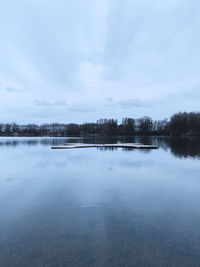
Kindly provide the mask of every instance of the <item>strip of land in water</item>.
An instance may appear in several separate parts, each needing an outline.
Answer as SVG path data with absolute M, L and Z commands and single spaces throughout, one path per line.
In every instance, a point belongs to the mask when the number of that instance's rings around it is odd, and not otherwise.
M 67 149 L 84 148 L 99 147 L 103 148 L 104 147 L 110 148 L 108 147 L 115 148 L 128 148 L 145 149 L 158 149 L 158 146 L 153 145 L 149 145 L 137 143 L 128 143 L 110 144 L 83 144 L 81 143 L 71 144 L 72 143 L 60 146 L 53 146 L 50 148 L 55 149 Z

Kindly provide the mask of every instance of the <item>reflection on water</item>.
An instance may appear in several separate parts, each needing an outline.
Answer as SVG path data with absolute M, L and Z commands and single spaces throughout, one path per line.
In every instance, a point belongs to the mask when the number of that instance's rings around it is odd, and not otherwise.
M 13 146 L 15 147 L 19 145 L 37 146 L 38 145 L 45 146 L 50 147 L 48 146 L 63 145 L 69 143 L 98 143 L 102 144 L 107 143 L 128 142 L 148 144 L 156 145 L 164 150 L 169 150 L 173 155 L 181 158 L 185 158 L 189 157 L 198 158 L 200 157 L 200 137 L 184 137 L 186 138 L 165 137 L 137 136 L 135 137 L 106 137 L 108 138 L 102 137 L 89 137 L 87 138 L 81 137 L 51 138 L 44 138 L 46 137 L 38 138 L 18 138 L 20 137 L 14 138 L 0 138 L 0 146 Z M 119 148 L 111 147 L 105 147 L 96 149 L 100 150 L 116 150 Z M 130 151 L 135 149 L 129 148 L 123 148 L 123 151 Z M 144 149 L 146 150 L 140 150 L 146 154 L 152 150 Z
M 190 139 L 183 139 L 156 137 L 137 137 L 129 138 L 0 138 L 0 266 L 4 267 L 77 266 L 106 266 L 177 267 L 200 267 L 200 181 L 199 176 L 200 170 L 199 157 L 200 151 L 198 138 Z M 139 142 L 159 145 L 159 150 L 132 150 L 92 148 L 68 150 L 51 150 L 49 146 L 68 142 L 103 143 L 126 142 Z

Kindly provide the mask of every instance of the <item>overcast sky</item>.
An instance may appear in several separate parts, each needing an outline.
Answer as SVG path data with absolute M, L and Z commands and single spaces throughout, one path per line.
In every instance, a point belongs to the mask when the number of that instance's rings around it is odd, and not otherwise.
M 155 119 L 170 117 L 172 113 L 180 111 L 200 111 L 200 0 L 194 0 L 41 0 L 0 0 L 0 122 L 36 123 L 51 122 L 76 122 L 95 121 L 100 118 L 108 118 L 139 117 L 148 115 Z

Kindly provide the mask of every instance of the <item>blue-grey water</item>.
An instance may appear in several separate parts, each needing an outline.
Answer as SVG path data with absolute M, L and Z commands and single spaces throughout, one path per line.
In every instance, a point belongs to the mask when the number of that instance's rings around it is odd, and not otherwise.
M 101 266 L 155 267 L 200 266 L 200 138 L 110 138 L 106 140 L 102 138 L 10 138 L 1 137 L 0 142 L 0 267 L 22 267 Z M 51 145 L 62 144 L 69 142 L 97 142 L 101 143 L 126 142 L 140 142 L 159 145 L 159 150 L 142 150 L 102 149 L 92 148 L 68 150 L 50 150 Z

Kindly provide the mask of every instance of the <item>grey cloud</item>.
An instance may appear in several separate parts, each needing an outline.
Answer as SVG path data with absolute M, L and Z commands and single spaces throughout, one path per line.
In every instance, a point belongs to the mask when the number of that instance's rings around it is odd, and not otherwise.
M 36 100 L 34 101 L 36 105 L 36 106 L 45 107 L 53 107 L 66 106 L 66 102 L 64 101 L 49 102 L 44 100 Z
M 26 90 L 16 88 L 12 86 L 6 86 L 4 89 L 8 92 L 12 92 L 10 93 L 15 92 L 19 92 L 19 93 L 24 91 Z
M 35 100 L 35 105 L 44 109 L 48 109 L 48 112 L 52 111 L 53 112 L 58 112 L 58 110 L 61 110 L 57 108 L 65 108 L 65 110 L 71 112 L 80 113 L 93 112 L 97 110 L 96 107 L 91 106 L 93 105 L 87 105 L 76 103 L 69 105 L 64 101 L 59 101 L 51 102 L 44 100 Z
M 146 106 L 146 103 L 145 102 L 138 99 L 126 99 L 128 100 L 123 100 L 118 102 L 117 104 L 122 107 L 124 108 L 139 107 L 144 106 L 144 103 Z
M 111 102 L 113 102 L 113 98 L 112 97 L 108 97 L 106 100 L 106 101 Z
M 111 98 L 107 98 L 106 101 L 107 99 L 107 106 L 112 107 L 127 109 L 135 107 L 139 108 L 140 107 L 145 107 L 150 106 L 153 104 L 149 101 L 142 101 L 138 99 L 127 99 L 119 101 L 116 101 Z
M 193 85 L 190 86 L 190 90 L 183 90 L 179 92 L 169 93 L 164 96 L 160 98 L 159 99 L 159 103 L 162 103 L 160 104 L 165 105 L 167 103 L 177 103 L 177 99 L 180 102 L 184 100 L 185 101 L 189 102 L 189 100 L 193 101 L 195 100 L 199 100 L 200 98 L 200 85 L 198 82 L 197 84 L 193 86 Z M 156 101 L 154 101 L 155 103 L 156 105 Z
M 199 98 L 200 98 L 200 84 L 199 84 L 190 90 L 186 92 L 185 91 L 180 93 L 181 97 L 186 98 L 184 97 L 189 98 L 194 98 L 192 99 Z
M 76 105 L 78 104 L 71 106 L 68 108 L 69 111 L 74 112 L 92 112 L 96 111 L 96 108 L 94 107 L 83 105 Z

